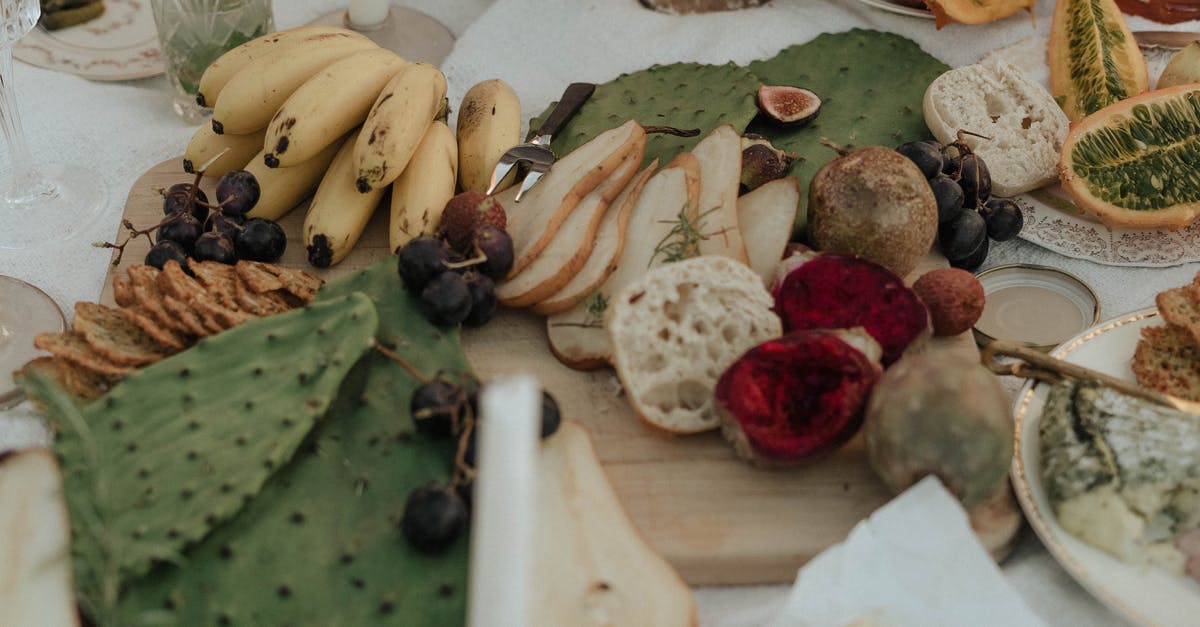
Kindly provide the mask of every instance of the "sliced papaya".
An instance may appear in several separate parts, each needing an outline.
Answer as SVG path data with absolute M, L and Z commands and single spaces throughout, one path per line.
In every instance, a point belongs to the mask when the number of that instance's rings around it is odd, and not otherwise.
M 1148 78 L 1145 60 L 1115 0 L 1058 0 L 1053 17 L 1048 48 L 1051 92 L 1071 121 L 1077 121 L 1120 100 L 1138 95 L 1148 89 Z
M 1037 0 L 925 0 L 926 5 L 936 18 L 936 28 L 940 29 L 950 23 L 979 24 L 995 21 L 1012 15 L 1022 9 L 1030 11 Z
M 1115 103 L 1085 118 L 1073 126 L 1065 142 L 1058 168 L 1062 183 L 1080 209 L 1096 215 L 1109 228 L 1179 228 L 1187 226 L 1200 214 L 1200 84 L 1189 84 L 1150 92 Z

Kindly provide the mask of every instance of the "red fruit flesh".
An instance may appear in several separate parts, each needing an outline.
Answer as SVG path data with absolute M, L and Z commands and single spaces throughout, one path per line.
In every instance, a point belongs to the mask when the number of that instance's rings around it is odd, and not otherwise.
M 832 331 L 812 330 L 793 333 L 764 343 L 747 352 L 722 374 L 715 389 L 716 400 L 725 409 L 726 435 L 738 445 L 743 437 L 754 458 L 768 463 L 785 464 L 808 461 L 833 451 L 851 438 L 861 426 L 870 390 L 882 374 L 880 366 Z M 730 422 L 735 422 L 741 433 L 730 433 Z
M 774 290 L 775 312 L 780 316 L 785 332 L 807 329 L 838 329 L 862 327 L 884 348 L 882 362 L 885 367 L 896 361 L 911 343 L 925 333 L 929 325 L 927 309 L 913 291 L 895 274 L 882 266 L 854 255 L 827 252 L 819 254 L 792 270 Z

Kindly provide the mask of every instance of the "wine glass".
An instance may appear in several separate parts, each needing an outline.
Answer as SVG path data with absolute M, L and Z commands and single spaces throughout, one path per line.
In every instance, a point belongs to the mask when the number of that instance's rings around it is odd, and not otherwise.
M 41 164 L 33 162 L 20 121 L 13 83 L 13 66 L 12 45 L 36 26 L 41 12 L 39 0 L 0 0 L 0 124 L 7 142 L 10 161 L 7 171 L 0 171 L 0 249 L 18 249 L 33 248 L 52 241 L 63 241 L 78 233 L 103 212 L 107 198 L 106 188 L 99 177 L 86 169 L 62 164 Z
M 455 38 L 448 28 L 436 19 L 415 9 L 391 4 L 389 0 L 349 0 L 347 8 L 323 16 L 313 21 L 312 25 L 338 26 L 354 30 L 369 38 L 381 47 L 392 51 L 409 62 L 424 62 L 439 64 L 448 56 L 454 46 Z

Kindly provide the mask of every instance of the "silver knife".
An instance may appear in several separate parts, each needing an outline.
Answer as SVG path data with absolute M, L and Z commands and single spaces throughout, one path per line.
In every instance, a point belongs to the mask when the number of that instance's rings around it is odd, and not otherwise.
M 1176 31 L 1133 31 L 1134 37 L 1140 47 L 1155 48 L 1180 49 L 1195 41 L 1200 40 L 1200 33 Z

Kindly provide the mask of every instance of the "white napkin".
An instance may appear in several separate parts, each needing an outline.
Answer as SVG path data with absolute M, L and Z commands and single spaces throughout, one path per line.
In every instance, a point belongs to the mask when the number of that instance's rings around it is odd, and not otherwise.
M 929 476 L 855 526 L 844 542 L 829 548 L 801 569 L 783 612 L 771 623 L 775 627 L 835 627 L 852 624 L 885 627 L 918 627 L 961 626 L 984 627 L 1039 626 L 1043 624 L 1013 589 L 970 528 L 964 509 L 936 478 Z

